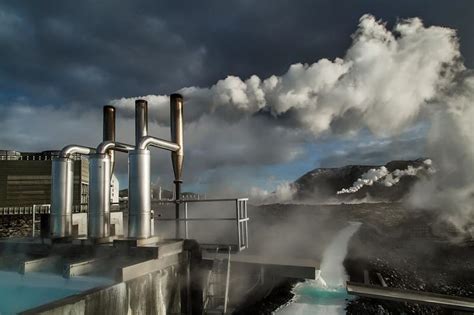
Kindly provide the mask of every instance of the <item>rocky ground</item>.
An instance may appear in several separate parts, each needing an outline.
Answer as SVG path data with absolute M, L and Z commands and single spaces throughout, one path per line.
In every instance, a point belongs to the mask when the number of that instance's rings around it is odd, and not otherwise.
M 363 282 L 363 270 L 369 270 L 371 284 L 381 285 L 375 273 L 380 273 L 389 287 L 430 292 L 458 296 L 474 298 L 474 248 L 466 244 L 455 245 L 437 240 L 416 238 L 404 239 L 402 233 L 396 237 L 377 235 L 363 228 L 352 240 L 348 257 L 344 263 L 352 281 Z M 453 312 L 439 307 L 421 305 L 412 303 L 398 303 L 365 298 L 361 298 L 350 302 L 347 309 L 348 314 L 450 314 Z
M 0 216 L 0 238 L 11 237 L 22 237 L 31 236 L 32 230 L 32 215 L 6 215 L 4 216 Z

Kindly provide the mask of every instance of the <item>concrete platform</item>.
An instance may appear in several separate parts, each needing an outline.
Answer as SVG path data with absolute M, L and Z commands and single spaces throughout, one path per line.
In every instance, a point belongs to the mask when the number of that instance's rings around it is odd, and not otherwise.
M 408 290 L 393 288 L 383 287 L 352 282 L 346 282 L 347 290 L 348 294 L 372 298 L 405 302 L 411 302 L 431 305 L 435 305 L 455 310 L 474 312 L 474 299 L 467 298 L 420 291 Z
M 73 239 L 72 242 L 73 245 L 96 245 L 112 243 L 115 240 L 120 238 L 120 236 L 107 236 L 109 237 L 99 238 L 89 238 L 85 237 Z
M 21 262 L 19 266 L 19 272 L 23 274 L 30 272 L 37 272 L 54 270 L 57 265 L 59 265 L 62 260 L 61 256 L 55 255 L 51 255 L 51 256 L 34 259 L 26 260 Z
M 289 257 L 282 258 L 280 257 L 270 257 L 246 254 L 242 252 L 231 255 L 231 264 L 246 264 L 259 265 L 269 269 L 284 277 L 302 279 L 316 279 L 316 271 L 319 270 L 319 263 L 320 262 L 308 259 L 301 259 Z M 202 256 L 203 260 L 212 262 L 216 257 L 223 260 L 228 258 L 228 254 L 222 253 L 217 254 L 210 252 L 203 252 Z

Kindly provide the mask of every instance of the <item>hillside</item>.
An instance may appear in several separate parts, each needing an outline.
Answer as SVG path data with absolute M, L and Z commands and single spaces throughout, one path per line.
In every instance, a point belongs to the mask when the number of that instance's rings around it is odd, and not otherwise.
M 337 193 L 340 189 L 351 187 L 353 183 L 365 173 L 371 169 L 375 168 L 379 168 L 383 165 L 349 165 L 338 168 L 318 168 L 308 172 L 296 180 L 293 185 L 296 190 L 295 200 L 304 201 L 316 201 L 320 202 L 337 201 L 350 201 L 367 198 L 374 201 L 396 201 L 405 196 L 412 186 L 419 178 L 419 176 L 406 176 L 402 177 L 399 183 L 391 187 L 387 187 L 381 183 L 375 183 L 371 186 L 365 186 L 355 193 L 338 195 Z M 384 165 L 390 172 L 407 169 L 409 165 L 416 168 L 422 166 L 425 159 L 418 159 L 414 160 L 403 160 L 391 161 Z M 424 176 L 426 173 L 419 175 Z

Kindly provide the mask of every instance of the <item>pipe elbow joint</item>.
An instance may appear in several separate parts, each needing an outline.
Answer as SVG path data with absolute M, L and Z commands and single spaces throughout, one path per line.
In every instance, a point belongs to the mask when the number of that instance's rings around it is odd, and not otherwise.
M 95 152 L 95 149 L 83 146 L 77 145 L 68 145 L 61 150 L 60 155 L 59 153 L 60 158 L 69 158 L 71 154 L 81 154 L 88 155 Z
M 150 145 L 153 146 L 170 151 L 175 152 L 179 151 L 181 147 L 177 144 L 172 142 L 157 138 L 150 136 L 144 136 L 146 137 L 142 137 L 137 146 L 137 149 L 142 150 L 146 150 Z

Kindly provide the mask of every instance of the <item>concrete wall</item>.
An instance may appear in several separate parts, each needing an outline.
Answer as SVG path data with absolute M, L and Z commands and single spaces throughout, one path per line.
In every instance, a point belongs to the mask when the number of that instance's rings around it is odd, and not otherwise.
M 124 235 L 124 230 L 123 221 L 124 223 L 123 216 L 123 212 L 111 212 L 110 215 L 110 224 L 115 226 L 114 227 L 115 231 L 115 235 Z
M 88 214 L 86 213 L 73 213 L 72 216 L 72 226 L 77 225 L 77 236 L 86 236 L 88 231 Z
M 41 314 L 45 315 L 74 314 L 83 314 L 90 315 L 95 314 L 114 315 L 137 314 L 181 314 L 181 301 L 179 279 L 178 266 L 172 266 L 156 272 L 155 272 L 124 282 L 119 283 L 102 289 L 95 289 L 67 298 L 49 304 L 45 306 L 26 311 L 20 314 Z

